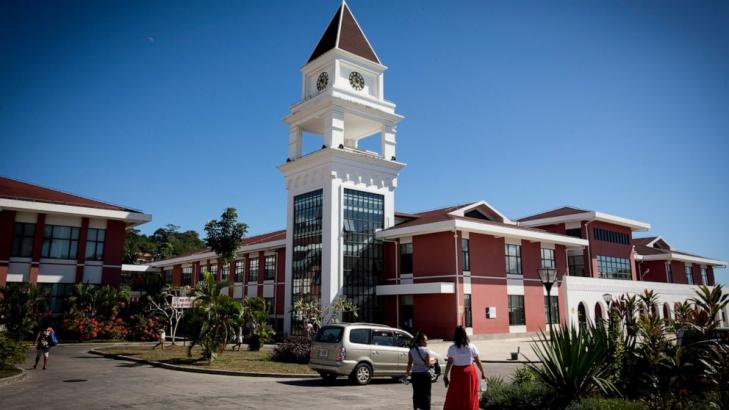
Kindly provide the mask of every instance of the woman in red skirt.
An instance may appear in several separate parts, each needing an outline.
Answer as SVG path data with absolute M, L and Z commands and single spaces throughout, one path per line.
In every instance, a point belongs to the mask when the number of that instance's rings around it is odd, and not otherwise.
M 462 326 L 457 326 L 455 331 L 453 340 L 454 344 L 449 347 L 446 367 L 444 375 L 444 381 L 447 391 L 444 410 L 479 410 L 479 380 L 476 367 L 481 371 L 481 379 L 485 379 L 485 373 L 479 357 L 479 351 L 469 340 L 465 330 Z

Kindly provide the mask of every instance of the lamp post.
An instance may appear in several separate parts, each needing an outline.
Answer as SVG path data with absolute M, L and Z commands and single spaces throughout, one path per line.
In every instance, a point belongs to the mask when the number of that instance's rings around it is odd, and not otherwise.
M 557 270 L 553 268 L 541 268 L 543 269 L 538 269 L 539 277 L 547 292 L 548 312 L 549 328 L 551 334 L 552 322 L 553 324 L 552 315 L 551 289 L 557 278 Z

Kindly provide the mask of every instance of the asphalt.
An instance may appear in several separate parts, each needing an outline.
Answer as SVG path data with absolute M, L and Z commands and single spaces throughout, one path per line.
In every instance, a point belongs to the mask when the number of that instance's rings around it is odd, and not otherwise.
M 172 408 L 176 409 L 223 408 L 250 409 L 388 409 L 411 406 L 411 388 L 388 378 L 376 379 L 368 386 L 352 386 L 344 378 L 332 383 L 326 383 L 318 379 L 284 379 L 265 377 L 239 377 L 180 372 L 137 363 L 116 360 L 89 354 L 90 345 L 61 345 L 52 350 L 47 370 L 27 370 L 27 377 L 22 381 L 0 387 L 0 409 L 23 409 L 30 408 L 63 409 Z M 487 375 L 509 377 L 518 364 L 487 364 Z M 443 384 L 439 382 L 433 385 L 433 410 L 442 408 L 445 395 Z M 24 369 L 31 369 L 34 354 L 30 353 L 24 365 Z

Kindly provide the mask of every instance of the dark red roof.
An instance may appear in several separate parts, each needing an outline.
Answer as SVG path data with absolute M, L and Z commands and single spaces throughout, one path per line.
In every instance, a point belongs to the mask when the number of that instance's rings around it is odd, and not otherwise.
M 549 218 L 589 212 L 589 211 L 581 209 L 570 207 L 562 207 L 557 209 L 529 216 L 517 220 L 520 222 Z
M 454 217 L 448 214 L 456 210 L 467 206 L 474 203 L 467 203 L 459 205 L 436 209 L 413 214 L 409 214 L 409 217 L 414 219 L 400 223 L 392 228 L 397 228 L 419 225 L 453 219 Z
M 280 230 L 244 238 L 243 245 L 246 246 L 276 241 L 285 239 L 286 235 L 286 230 Z M 212 248 L 206 247 L 183 253 L 168 259 L 173 259 L 207 253 L 212 252 Z
M 35 185 L 4 177 L 0 177 L 0 197 L 10 199 L 49 203 L 56 204 L 87 207 L 103 209 L 124 211 L 140 213 L 140 211 L 134 210 L 103 202 Z
M 639 245 L 644 246 L 648 246 L 649 243 L 653 241 L 658 237 L 654 236 L 653 237 L 649 237 L 633 238 L 633 244 L 637 246 Z
M 357 23 L 348 6 L 343 2 L 335 14 L 309 59 L 308 62 L 312 61 L 334 48 L 342 49 L 379 64 L 380 62 Z

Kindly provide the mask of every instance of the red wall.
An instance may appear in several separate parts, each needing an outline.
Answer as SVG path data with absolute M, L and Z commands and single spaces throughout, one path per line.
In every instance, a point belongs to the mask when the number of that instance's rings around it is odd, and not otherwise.
M 451 339 L 456 323 L 456 317 L 455 294 L 426 294 L 426 295 L 413 295 L 413 325 L 414 329 L 424 332 L 431 338 L 436 338 Z
M 15 215 L 15 211 L 0 210 L 0 287 L 4 287 L 7 281 L 8 263 L 12 248 L 12 236 L 14 228 Z
M 637 276 L 641 274 L 641 273 L 645 273 L 647 269 L 651 269 L 648 273 L 644 275 L 642 280 L 646 281 L 659 282 L 667 282 L 666 277 L 666 272 L 665 261 L 644 261 L 637 264 L 638 268 Z
M 671 261 L 671 267 L 673 274 L 674 283 L 682 284 L 686 284 L 687 280 L 685 272 L 685 264 L 681 262 L 677 261 Z
M 544 329 L 546 324 L 545 320 L 544 299 L 544 287 L 539 277 L 538 269 L 541 268 L 541 243 L 523 240 L 521 252 L 522 258 L 522 270 L 524 277 L 524 297 L 525 315 L 527 331 L 532 332 Z
M 280 315 L 285 313 L 285 271 L 286 253 L 285 248 L 281 248 L 276 251 L 277 255 L 277 266 L 275 295 L 276 301 L 275 314 Z
M 83 280 L 83 277 L 86 255 L 85 255 L 87 238 L 88 236 L 89 218 L 82 218 L 82 223 L 79 235 L 79 241 L 77 251 L 77 256 L 76 273 L 75 282 L 80 284 Z
M 413 277 L 435 275 L 453 275 L 456 268 L 455 261 L 455 253 L 456 251 L 452 232 L 442 232 L 425 235 L 421 235 L 413 237 Z M 443 281 L 445 278 L 436 278 L 434 279 L 428 279 L 422 281 Z
M 632 239 L 632 232 L 630 228 L 597 221 L 592 221 L 587 228 L 589 230 L 590 256 L 592 260 L 592 271 L 593 277 L 599 277 L 599 273 L 597 267 L 597 256 L 609 256 L 627 259 L 631 259 L 631 266 L 633 266 L 632 245 L 626 245 L 596 240 L 593 234 L 595 228 L 599 228 L 627 234 Z M 636 277 L 633 267 L 633 278 L 635 281 Z
M 714 275 L 713 266 L 707 266 L 708 285 L 710 286 L 714 286 L 715 284 L 715 279 Z
M 125 232 L 126 226 L 124 222 L 120 221 L 108 220 L 105 235 L 104 253 L 103 258 L 102 284 L 117 287 L 121 284 L 121 266 L 123 258 L 123 252 Z

